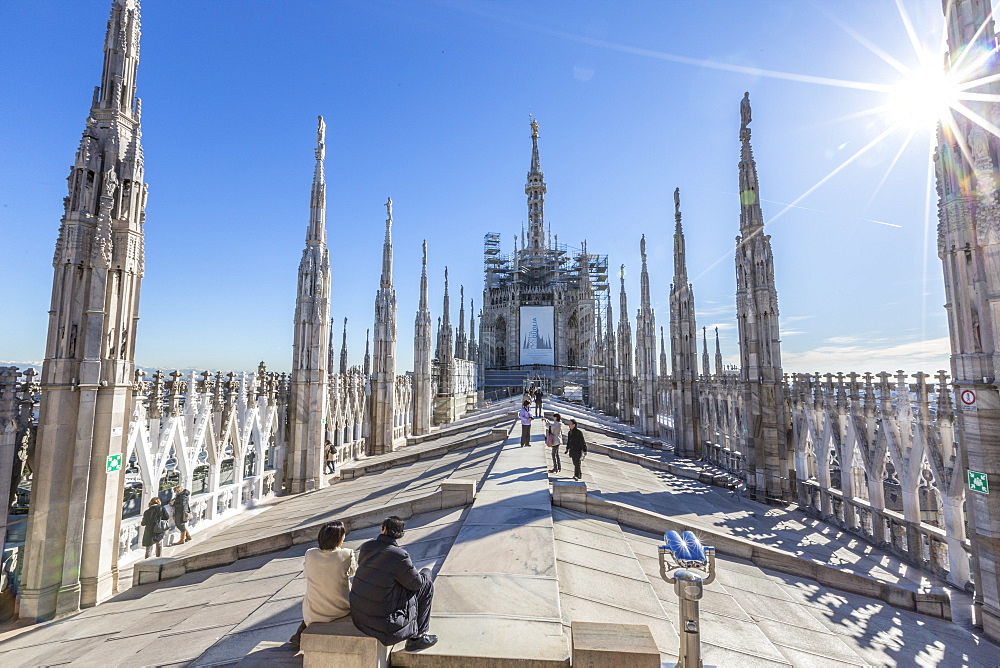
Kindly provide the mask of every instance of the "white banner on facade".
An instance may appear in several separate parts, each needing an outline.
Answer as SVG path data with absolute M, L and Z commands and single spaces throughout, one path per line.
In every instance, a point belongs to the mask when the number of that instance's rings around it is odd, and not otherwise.
M 521 306 L 520 311 L 520 356 L 519 361 L 520 365 L 533 364 L 554 364 L 554 352 L 553 348 L 554 332 L 554 306 Z

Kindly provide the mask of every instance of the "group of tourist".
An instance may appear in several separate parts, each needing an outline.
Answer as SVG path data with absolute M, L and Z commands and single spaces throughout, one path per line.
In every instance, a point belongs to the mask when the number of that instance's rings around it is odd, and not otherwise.
M 361 545 L 357 551 L 344 547 L 347 530 L 342 521 L 328 522 L 320 528 L 316 547 L 306 551 L 304 558 L 305 593 L 302 604 L 302 621 L 289 643 L 298 650 L 302 634 L 310 624 L 335 620 L 349 615 L 358 630 L 388 646 L 404 641 L 406 651 L 419 651 L 435 645 L 438 636 L 428 634 L 434 587 L 430 568 L 416 570 L 407 551 L 396 543 L 404 534 L 404 521 L 395 515 L 383 520 L 379 535 Z M 530 428 L 534 419 L 542 419 L 546 424 L 546 446 L 551 449 L 552 466 L 550 473 L 561 472 L 560 450 L 564 447 L 563 422 L 559 413 L 553 413 L 551 420 L 542 414 L 542 389 L 532 386 L 525 395 L 518 417 L 522 426 L 521 447 L 530 446 Z M 153 497 L 143 515 L 141 524 L 144 528 L 142 542 L 148 558 L 154 550 L 158 558 L 162 552 L 162 542 L 169 529 L 170 516 L 159 498 Z M 587 452 L 586 442 L 575 419 L 569 418 L 564 450 L 574 462 L 574 481 L 582 478 L 581 463 Z M 173 490 L 173 518 L 182 544 L 192 539 L 185 525 L 190 517 L 189 491 L 178 485 Z M 535 400 L 536 414 L 530 412 L 531 399 Z
M 554 413 L 551 420 L 545 417 L 542 411 L 542 390 L 532 385 L 525 393 L 518 416 L 521 427 L 520 447 L 530 447 L 531 426 L 534 419 L 541 418 L 546 424 L 545 444 L 551 450 L 552 467 L 548 472 L 553 473 L 561 472 L 560 450 L 563 446 L 563 423 L 559 413 Z M 567 421 L 568 427 L 565 443 L 565 453 L 570 456 L 574 464 L 573 480 L 580 480 L 582 476 L 581 464 L 587 453 L 586 442 L 576 420 L 569 417 Z M 536 414 L 532 415 L 530 408 L 531 402 L 528 397 L 534 397 Z
M 143 528 L 141 544 L 145 549 L 145 558 L 149 558 L 154 550 L 157 557 L 162 556 L 162 543 L 168 532 L 170 515 L 158 497 L 153 497 L 144 513 L 140 524 Z M 191 510 L 189 502 L 190 491 L 178 484 L 173 489 L 173 496 L 170 502 L 173 510 L 173 516 L 175 527 L 179 534 L 177 544 L 181 544 L 193 540 L 187 528 L 187 523 L 191 515 Z

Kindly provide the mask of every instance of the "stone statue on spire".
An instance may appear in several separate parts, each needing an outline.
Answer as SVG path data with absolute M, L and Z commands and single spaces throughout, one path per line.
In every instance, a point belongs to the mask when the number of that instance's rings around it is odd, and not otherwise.
M 746 130 L 752 119 L 751 108 L 749 97 L 749 92 L 745 92 L 744 96 L 741 102 L 740 110 L 741 114 L 741 130 Z
M 317 146 L 315 150 L 316 160 L 322 162 L 325 158 L 325 141 L 326 125 L 323 116 L 318 116 L 317 139 Z

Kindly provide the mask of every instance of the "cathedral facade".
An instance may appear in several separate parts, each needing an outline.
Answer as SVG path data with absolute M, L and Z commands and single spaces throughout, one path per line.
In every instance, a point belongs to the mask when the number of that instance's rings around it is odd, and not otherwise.
M 540 166 L 537 121 L 531 120 L 532 153 L 526 186 L 529 224 L 527 234 L 522 230 L 520 241 L 515 237 L 513 254 L 503 254 L 498 233 L 486 234 L 484 245 L 485 279 L 480 326 L 480 360 L 485 369 L 484 384 L 487 388 L 513 384 L 514 378 L 538 375 L 558 381 L 570 377 L 576 382 L 585 382 L 587 368 L 593 364 L 594 350 L 598 343 L 596 322 L 599 309 L 607 300 L 608 290 L 607 257 L 588 253 L 585 240 L 578 249 L 559 242 L 544 225 L 544 200 L 547 189 Z

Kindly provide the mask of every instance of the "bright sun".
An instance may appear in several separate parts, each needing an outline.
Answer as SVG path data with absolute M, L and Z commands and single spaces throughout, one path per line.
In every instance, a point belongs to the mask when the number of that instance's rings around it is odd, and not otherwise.
M 960 90 L 956 82 L 939 66 L 926 65 L 907 72 L 902 80 L 890 89 L 887 105 L 890 116 L 895 121 L 914 130 L 932 128 L 940 121 L 946 117 L 949 109 L 959 98 Z

